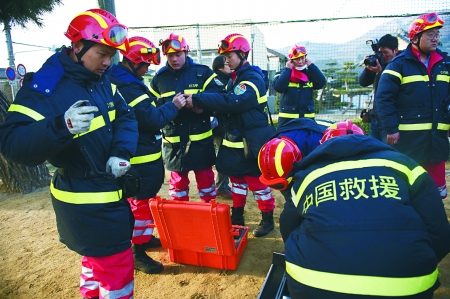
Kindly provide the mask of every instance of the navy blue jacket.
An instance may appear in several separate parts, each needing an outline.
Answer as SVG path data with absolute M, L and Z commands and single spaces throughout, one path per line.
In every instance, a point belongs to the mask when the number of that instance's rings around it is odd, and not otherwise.
M 412 159 L 376 139 L 362 135 L 348 135 L 328 140 L 295 166 L 294 188 L 295 196 L 291 202 L 287 202 L 280 218 L 280 229 L 285 245 L 286 263 L 290 293 L 294 292 L 297 297 L 304 296 L 310 298 L 342 298 L 342 292 L 349 298 L 361 298 L 356 295 L 372 295 L 376 298 L 412 295 L 438 288 L 437 263 L 450 252 L 450 228 L 440 195 L 428 173 Z M 401 285 L 402 278 L 411 278 L 410 284 Z M 379 282 L 381 276 L 385 281 Z
M 140 192 L 136 195 L 136 199 L 148 199 L 154 197 L 160 189 L 164 180 L 164 167 L 162 157 L 162 135 L 160 130 L 178 115 L 178 109 L 172 102 L 168 102 L 157 108 L 153 96 L 146 85 L 127 68 L 120 64 L 111 67 L 108 73 L 112 82 L 117 85 L 121 94 L 129 105 L 134 108 L 138 124 L 139 134 L 138 145 L 135 156 L 130 161 L 133 167 L 141 178 L 141 185 Z
M 228 83 L 226 94 L 200 93 L 193 96 L 193 104 L 198 107 L 216 111 L 221 130 L 225 133 L 218 153 L 216 165 L 217 170 L 221 173 L 230 176 L 258 176 L 261 174 L 257 164 L 257 159 L 246 159 L 244 155 L 244 149 L 242 139 L 242 132 L 248 129 L 268 127 L 268 120 L 266 112 L 267 100 L 265 85 L 262 75 L 259 73 L 247 62 L 237 70 L 234 82 L 231 79 Z
M 308 81 L 296 83 L 290 81 L 290 78 L 292 69 L 286 68 L 275 74 L 273 86 L 276 91 L 280 93 L 279 114 L 278 124 L 282 125 L 293 118 L 305 117 L 306 118 L 315 118 L 315 110 L 313 94 L 313 90 L 318 90 L 323 88 L 326 83 L 326 78 L 315 64 L 311 64 L 308 68 L 302 71 L 308 76 Z
M 112 156 L 120 157 L 128 160 L 136 151 L 138 132 L 134 112 L 117 92 L 107 77 L 98 75 L 76 63 L 68 56 L 70 50 L 64 49 L 50 57 L 37 73 L 27 75 L 14 103 L 10 107 L 5 122 L 0 125 L 0 150 L 5 157 L 14 162 L 31 166 L 40 164 L 47 160 L 56 167 L 72 170 L 89 171 L 91 168 L 79 149 L 84 146 L 89 153 L 97 169 L 104 172 L 108 158 Z M 103 177 L 85 178 L 63 177 L 57 171 L 52 179 L 50 189 L 60 240 L 69 248 L 82 255 L 91 256 L 108 256 L 125 250 L 130 247 L 133 225 L 133 220 L 127 199 L 122 198 L 121 188 L 113 180 Z M 98 110 L 88 132 L 74 135 L 69 132 L 64 122 L 64 114 L 77 100 L 88 100 L 92 106 L 97 106 Z
M 168 170 L 181 172 L 182 171 L 205 169 L 215 164 L 216 157 L 215 152 L 210 121 L 212 110 L 208 111 L 206 110 L 199 114 L 195 113 L 189 109 L 183 108 L 179 112 L 177 117 L 164 127 L 163 156 L 165 166 Z M 205 91 L 212 92 L 221 92 L 223 85 L 219 85 L 221 81 L 215 80 L 216 75 L 209 67 L 194 63 L 191 58 L 187 55 L 185 64 L 178 70 L 172 69 L 167 62 L 166 66 L 160 69 L 151 82 L 150 91 L 158 100 L 159 106 L 163 103 L 172 102 L 174 96 L 179 92 L 185 94 L 194 94 Z
M 377 103 L 377 111 L 383 129 L 389 134 L 400 132 L 400 137 L 397 144 L 393 145 L 395 149 L 415 159 L 419 164 L 436 163 L 447 160 L 449 153 L 449 145 L 447 133 L 450 127 L 450 119 L 447 107 L 449 103 L 444 100 L 450 96 L 449 80 L 450 59 L 445 52 L 438 50 L 433 54 L 442 57 L 433 66 L 429 76 L 425 65 L 415 57 L 410 45 L 402 53 L 393 58 L 382 73 L 375 96 Z

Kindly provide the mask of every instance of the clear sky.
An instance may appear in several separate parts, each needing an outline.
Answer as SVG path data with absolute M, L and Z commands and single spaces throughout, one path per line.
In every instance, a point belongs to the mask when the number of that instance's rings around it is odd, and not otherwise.
M 251 20 L 255 22 L 276 21 L 285 21 L 357 16 L 362 16 L 410 13 L 417 14 L 433 10 L 449 9 L 449 0 L 379 0 L 375 1 L 361 0 L 313 0 L 309 1 L 277 0 L 268 2 L 259 0 L 234 1 L 178 0 L 167 1 L 131 0 L 115 0 L 117 17 L 120 22 L 130 27 L 196 24 L 223 22 L 239 20 Z M 30 24 L 27 29 L 12 27 L 12 40 L 17 43 L 31 44 L 49 48 L 53 46 L 69 45 L 68 39 L 63 35 L 71 19 L 77 14 L 90 8 L 98 7 L 98 0 L 63 0 L 63 5 L 58 7 L 51 13 L 43 16 L 44 27 L 42 29 Z M 277 26 L 261 26 L 260 30 L 264 33 L 267 46 L 274 49 L 282 48 L 299 40 L 308 40 L 314 42 L 344 42 L 355 38 L 386 21 L 386 19 L 374 19 L 370 21 L 350 21 L 339 26 L 333 26 L 333 22 L 328 22 L 327 28 L 312 21 L 301 34 L 287 31 L 281 32 L 277 31 Z M 15 55 L 15 64 L 23 63 L 28 71 L 36 71 L 52 53 L 49 49 L 13 44 Z M 8 64 L 5 37 L 2 31 L 0 38 L 2 42 L 0 48 L 0 67 L 6 68 Z M 130 36 L 135 35 L 131 30 Z M 338 28 L 344 24 L 344 28 Z

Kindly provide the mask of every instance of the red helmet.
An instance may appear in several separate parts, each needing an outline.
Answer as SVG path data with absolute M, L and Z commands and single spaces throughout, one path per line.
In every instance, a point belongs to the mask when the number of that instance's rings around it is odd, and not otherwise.
M 444 21 L 439 17 L 437 13 L 433 12 L 430 13 L 421 15 L 417 19 L 413 21 L 409 29 L 408 33 L 408 37 L 411 41 L 418 34 L 430 29 L 435 28 L 439 28 L 443 27 L 444 23 Z
M 224 38 L 226 39 L 221 40 L 219 45 L 218 52 L 220 54 L 227 53 L 225 52 L 241 51 L 245 53 L 249 52 L 251 49 L 250 45 L 246 38 L 243 35 L 236 33 L 228 35 Z
M 303 56 L 306 56 L 307 54 L 306 48 L 304 46 L 300 46 L 296 45 L 292 48 L 291 48 L 288 54 L 289 59 L 296 59 Z
M 365 135 L 364 131 L 358 126 L 354 124 L 349 120 L 344 120 L 346 121 L 335 123 L 336 124 L 331 124 L 325 131 L 322 138 L 319 143 L 322 144 L 326 141 L 330 139 L 335 137 L 348 135 L 355 134 Z
M 160 40 L 160 45 L 162 49 L 163 54 L 165 55 L 169 53 L 172 53 L 186 51 L 190 51 L 189 46 L 186 41 L 181 35 L 177 35 L 173 33 L 171 33 L 169 37 L 165 40 Z
M 121 54 L 132 62 L 138 64 L 142 62 L 146 63 L 151 64 L 159 65 L 161 60 L 160 57 L 160 50 L 149 40 L 138 36 L 129 38 L 129 44 L 130 48 L 126 51 L 120 51 Z
M 92 41 L 96 43 L 102 44 L 121 50 L 127 50 L 129 46 L 127 36 L 128 32 L 128 28 L 118 22 L 114 15 L 105 10 L 99 9 L 91 9 L 77 15 L 71 22 L 67 30 L 64 34 L 67 37 L 74 43 L 83 39 Z
M 293 163 L 301 161 L 302 157 L 301 152 L 295 143 L 287 137 L 283 136 L 280 138 L 276 138 L 272 139 L 263 145 L 258 155 L 258 165 L 262 173 L 259 179 L 261 183 L 262 183 L 275 189 L 281 190 L 285 190 L 293 178 L 286 178 L 292 169 L 293 167 Z

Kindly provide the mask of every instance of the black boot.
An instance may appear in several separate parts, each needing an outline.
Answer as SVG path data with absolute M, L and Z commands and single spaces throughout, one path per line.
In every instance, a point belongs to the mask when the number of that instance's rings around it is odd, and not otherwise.
M 244 226 L 245 224 L 244 216 L 243 215 L 244 211 L 244 207 L 240 207 L 236 208 L 232 207 L 232 211 L 231 220 L 232 225 L 237 225 Z
M 153 236 L 152 236 L 150 240 L 146 243 L 140 244 L 143 245 L 145 249 L 158 248 L 162 246 L 160 239 Z
M 160 273 L 164 270 L 162 263 L 156 261 L 151 258 L 146 254 L 144 245 L 140 244 L 132 244 L 133 255 L 134 259 L 134 269 L 137 270 L 141 271 L 148 274 L 155 274 Z
M 262 216 L 262 219 L 258 227 L 252 232 L 255 237 L 259 237 L 267 235 L 268 233 L 274 229 L 273 211 L 269 211 L 271 212 L 261 212 Z

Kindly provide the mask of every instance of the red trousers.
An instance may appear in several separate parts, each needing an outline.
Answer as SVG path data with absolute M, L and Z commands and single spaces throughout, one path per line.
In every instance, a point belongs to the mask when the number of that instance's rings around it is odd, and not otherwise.
M 131 208 L 135 220 L 132 239 L 132 244 L 143 244 L 149 242 L 152 236 L 154 229 L 149 227 L 149 224 L 153 223 L 153 217 L 149 205 L 149 200 L 151 199 L 146 199 L 136 200 L 133 198 L 127 198 Z
M 199 170 L 194 170 L 199 196 L 202 201 L 207 203 L 211 200 L 217 198 L 217 190 L 215 186 L 214 175 L 212 167 L 207 168 Z M 169 194 L 172 200 L 189 201 L 189 185 L 190 181 L 188 177 L 189 172 L 177 172 L 171 171 L 171 177 L 169 183 Z
M 425 164 L 421 165 L 430 175 L 434 181 L 441 195 L 442 199 L 444 199 L 447 197 L 447 193 L 445 175 L 445 161 L 443 161 L 438 163 L 432 164 Z
M 248 190 L 252 191 L 255 199 L 258 205 L 258 209 L 262 212 L 269 212 L 275 210 L 274 198 L 270 189 L 270 188 L 263 184 L 259 181 L 259 177 L 253 176 L 243 176 L 239 177 L 229 176 L 232 186 L 231 190 L 233 203 L 233 208 L 244 207 L 246 204 L 246 199 Z
M 80 284 L 80 292 L 84 298 L 93 298 L 95 297 L 113 299 L 125 299 L 132 298 L 134 294 L 134 261 L 131 247 L 126 250 L 110 256 L 102 257 L 90 257 L 84 256 L 82 259 L 82 268 Z

